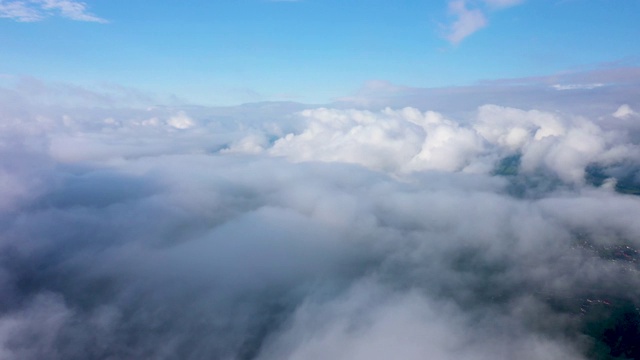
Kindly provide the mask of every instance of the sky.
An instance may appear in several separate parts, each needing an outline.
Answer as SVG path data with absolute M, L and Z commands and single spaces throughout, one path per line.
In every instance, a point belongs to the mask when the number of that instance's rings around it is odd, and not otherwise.
M 337 1 L 333 0 L 270 1 L 266 0 L 214 1 L 156 1 L 152 4 L 138 1 L 100 0 L 81 2 L 70 0 L 1 0 L 0 5 L 0 73 L 4 76 L 30 76 L 53 82 L 64 82 L 90 87 L 118 85 L 167 96 L 174 95 L 186 102 L 205 105 L 234 105 L 246 102 L 287 100 L 308 103 L 326 103 L 352 94 L 370 81 L 385 81 L 396 85 L 427 88 L 470 85 L 480 81 L 550 75 L 624 65 L 638 65 L 640 31 L 636 21 L 640 3 L 635 0 L 535 0 L 415 1 L 393 2 L 378 0 Z
M 0 0 L 0 359 L 7 360 L 175 360 L 425 360 L 619 360 L 640 359 L 640 127 L 639 0 L 563 0 L 339 1 L 329 0 L 271 1 Z

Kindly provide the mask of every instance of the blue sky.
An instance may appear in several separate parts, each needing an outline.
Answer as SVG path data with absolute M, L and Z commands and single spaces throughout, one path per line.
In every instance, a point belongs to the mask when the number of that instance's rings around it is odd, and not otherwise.
M 369 81 L 379 80 L 404 86 L 431 88 L 473 84 L 483 80 L 544 76 L 609 67 L 638 65 L 640 54 L 640 26 L 636 18 L 640 12 L 640 0 L 487 0 L 447 1 L 317 0 L 283 1 L 248 0 L 192 1 L 164 0 L 153 1 L 95 0 L 82 2 L 69 0 L 0 0 L 0 73 L 5 78 L 29 76 L 51 82 L 61 82 L 91 87 L 104 84 L 130 87 L 158 94 L 172 94 L 188 102 L 209 105 L 226 105 L 265 100 L 288 100 L 311 103 L 321 103 L 352 94 Z

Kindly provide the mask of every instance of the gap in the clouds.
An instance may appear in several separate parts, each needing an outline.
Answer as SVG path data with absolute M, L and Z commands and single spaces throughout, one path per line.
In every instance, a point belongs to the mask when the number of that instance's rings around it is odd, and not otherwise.
M 61 179 L 61 188 L 48 196 L 44 196 L 41 201 L 49 207 L 59 208 L 82 207 L 88 208 L 95 207 L 107 207 L 122 202 L 131 201 L 150 196 L 160 191 L 159 185 L 151 183 L 148 179 L 133 176 L 127 177 L 107 171 L 93 171 L 79 175 L 68 175 Z
M 606 181 L 613 179 L 615 179 L 614 189 L 618 192 L 623 194 L 640 195 L 640 168 L 633 166 L 635 164 L 617 164 L 612 166 L 604 167 L 597 164 L 591 164 L 585 168 L 585 179 L 587 183 L 597 187 L 605 185 Z
M 522 154 L 516 154 L 507 156 L 499 160 L 491 173 L 492 176 L 503 178 L 507 180 L 508 184 L 505 188 L 506 194 L 515 198 L 522 199 L 539 199 L 559 191 L 571 191 L 576 189 L 575 184 L 568 184 L 562 181 L 554 172 L 541 169 L 531 172 L 522 172 L 521 165 Z
M 577 189 L 574 185 L 565 183 L 552 172 L 540 170 L 534 172 L 522 173 L 521 168 L 522 154 L 518 153 L 500 159 L 491 173 L 492 175 L 508 179 L 507 193 L 518 198 L 529 198 L 542 197 L 554 191 Z M 584 181 L 588 185 L 598 188 L 603 186 L 607 187 L 613 185 L 612 189 L 621 194 L 634 195 L 640 195 L 640 170 L 634 162 L 613 164 L 605 166 L 597 163 L 591 163 L 585 167 Z
M 639 304 L 626 300 L 619 301 L 615 306 L 611 306 L 608 302 L 616 300 L 590 300 L 585 305 L 586 310 L 584 330 L 586 335 L 590 336 L 596 340 L 587 354 L 590 358 L 597 359 L 640 359 L 640 315 Z

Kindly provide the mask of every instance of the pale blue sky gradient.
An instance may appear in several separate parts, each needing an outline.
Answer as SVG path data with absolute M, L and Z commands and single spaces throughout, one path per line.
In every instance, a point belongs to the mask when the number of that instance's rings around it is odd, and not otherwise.
M 92 86 L 99 84 L 116 84 L 161 94 L 174 94 L 188 102 L 210 105 L 225 105 L 264 100 L 290 100 L 311 103 L 323 103 L 354 93 L 368 81 L 379 80 L 410 87 L 440 87 L 472 84 L 484 80 L 538 76 L 595 69 L 605 66 L 638 66 L 640 51 L 640 0 L 529 0 L 503 7 L 491 6 L 488 0 L 463 2 L 467 10 L 476 11 L 484 17 L 486 24 L 458 42 L 450 41 L 451 29 L 458 17 L 450 11 L 451 1 L 312 0 L 296 1 L 229 0 L 225 1 L 194 1 L 160 0 L 156 1 L 106 0 L 85 1 L 85 13 L 70 15 L 57 8 L 42 10 L 37 0 L 28 5 L 41 12 L 38 19 L 20 19 L 8 13 L 6 9 L 14 0 L 0 0 L 0 15 L 5 5 L 5 15 L 0 19 L 0 74 L 12 76 L 30 76 L 47 81 Z

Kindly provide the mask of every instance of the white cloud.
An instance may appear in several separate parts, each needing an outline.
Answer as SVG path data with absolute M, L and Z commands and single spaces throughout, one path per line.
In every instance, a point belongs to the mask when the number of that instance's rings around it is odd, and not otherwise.
M 395 293 L 381 284 L 367 279 L 356 284 L 339 298 L 326 302 L 304 304 L 297 309 L 289 326 L 268 344 L 259 360 L 289 359 L 294 360 L 373 360 L 396 359 L 412 360 L 431 359 L 449 359 L 472 360 L 510 357 L 506 354 L 526 354 L 525 359 L 582 359 L 573 348 L 557 339 L 533 336 L 525 339 L 514 339 L 513 334 L 523 331 L 505 321 L 503 331 L 498 331 L 484 319 L 479 319 L 473 324 L 466 324 L 461 309 L 432 300 L 417 291 L 408 291 L 404 293 Z M 503 316 L 497 315 L 496 323 L 506 320 Z M 486 341 L 483 336 L 490 337 L 492 341 Z M 476 331 L 469 331 L 472 325 Z M 480 332 L 487 332 L 480 337 Z
M 14 19 L 18 21 L 25 22 L 30 22 L 42 20 L 44 16 L 41 11 L 40 11 L 31 4 L 26 1 L 17 1 L 5 0 L 0 2 L 0 18 L 9 18 Z
M 87 12 L 86 5 L 85 3 L 72 0 L 41 0 L 42 4 L 42 8 L 45 10 L 59 10 L 62 16 L 73 20 L 93 22 L 106 22 L 106 20 L 100 18 Z
M 581 118 L 563 113 L 485 104 L 466 118 L 412 108 L 373 110 L 279 108 L 267 103 L 229 108 L 171 107 L 136 109 L 37 105 L 4 88 L 0 91 L 0 186 L 0 253 L 0 353 L 6 360 L 137 358 L 222 359 L 453 359 L 474 360 L 519 358 L 524 360 L 606 358 L 611 345 L 622 351 L 636 349 L 635 333 L 611 336 L 589 332 L 592 324 L 605 324 L 612 329 L 640 323 L 640 279 L 637 275 L 640 258 L 640 198 L 617 192 L 630 181 L 621 175 L 638 173 L 638 137 L 627 131 L 632 122 Z M 607 179 L 595 187 L 577 180 L 592 161 L 602 167 Z M 495 175 L 491 168 L 502 159 L 518 154 L 522 158 L 512 176 Z M 174 118 L 176 125 L 195 124 L 179 131 L 168 123 Z M 549 190 L 535 181 L 557 185 Z
M 565 85 L 561 84 L 556 84 L 552 85 L 553 88 L 559 91 L 576 90 L 592 90 L 600 87 L 605 86 L 605 84 L 599 83 L 595 83 L 591 84 L 569 84 Z
M 17 21 L 28 22 L 40 21 L 51 16 L 58 15 L 73 20 L 91 22 L 106 23 L 107 21 L 88 12 L 87 6 L 84 2 L 73 0 L 0 0 L 0 17 L 13 19 Z
M 478 9 L 468 9 L 465 0 L 454 0 L 449 3 L 449 11 L 457 18 L 450 26 L 448 35 L 445 37 L 452 43 L 457 44 L 470 35 L 483 28 L 487 25 L 487 20 L 484 13 Z
M 240 139 L 235 141 L 227 148 L 220 151 L 223 153 L 235 153 L 254 154 L 258 154 L 264 151 L 268 145 L 268 141 L 264 134 L 250 134 Z
M 177 114 L 173 116 L 167 120 L 167 124 L 177 129 L 188 129 L 194 127 L 195 125 L 194 121 L 183 111 L 182 111 Z
M 484 3 L 492 7 L 497 8 L 504 8 L 513 6 L 518 5 L 524 2 L 524 0 L 483 0 Z
M 624 119 L 625 119 L 638 115 L 638 113 L 631 108 L 628 104 L 623 104 L 611 115 L 617 118 Z
M 640 155 L 640 148 L 626 139 L 624 133 L 611 130 L 606 131 L 596 124 L 586 119 L 533 110 L 529 111 L 492 105 L 486 105 L 479 108 L 475 119 L 469 124 L 459 123 L 435 112 L 422 112 L 414 108 L 407 108 L 399 110 L 387 109 L 377 112 L 357 110 L 343 110 L 326 108 L 305 110 L 300 114 L 307 122 L 306 128 L 297 133 L 291 133 L 276 139 L 271 147 L 265 147 L 264 137 L 257 137 L 253 134 L 234 145 L 232 150 L 238 152 L 256 153 L 262 149 L 274 156 L 284 156 L 296 162 L 310 161 L 339 162 L 359 164 L 368 168 L 400 175 L 430 170 L 489 174 L 495 167 L 498 160 L 509 155 L 522 154 L 521 172 L 534 173 L 541 170 L 554 173 L 564 182 L 578 184 L 583 182 L 587 166 L 593 163 L 610 164 L 626 160 L 631 160 Z
M 448 26 L 448 32 L 445 37 L 453 44 L 458 44 L 464 39 L 488 25 L 487 11 L 494 10 L 499 10 L 521 4 L 525 0 L 484 0 L 476 7 L 470 8 L 471 2 L 467 0 L 449 0 L 448 5 L 449 13 L 455 17 L 454 22 Z

